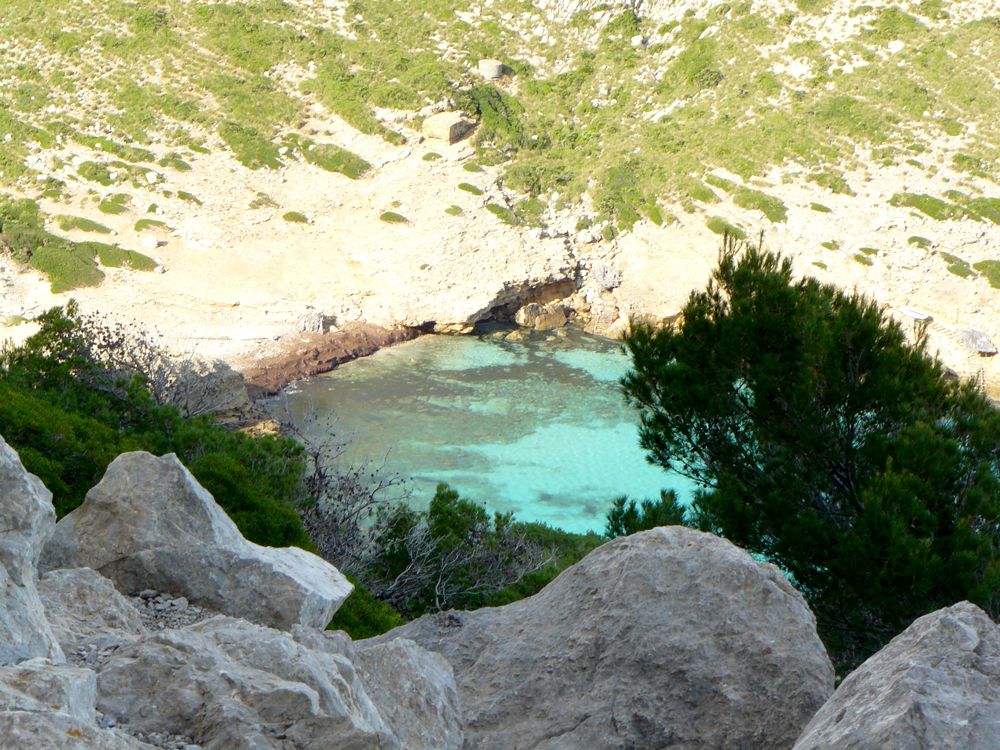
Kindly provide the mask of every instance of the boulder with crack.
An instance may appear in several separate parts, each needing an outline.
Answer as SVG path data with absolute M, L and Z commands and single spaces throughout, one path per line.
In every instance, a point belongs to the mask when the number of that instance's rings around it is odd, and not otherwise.
M 36 586 L 36 567 L 44 545 L 54 531 L 55 515 L 50 493 L 37 477 L 27 472 L 15 451 L 0 436 L 0 665 L 8 665 L 36 657 L 46 657 L 58 662 L 63 660 L 63 654 L 49 626 Z
M 208 750 L 231 748 L 301 750 L 322 747 L 381 750 L 458 750 L 462 745 L 454 679 L 446 664 L 435 664 L 432 655 L 380 665 L 373 673 L 356 669 L 348 655 L 353 650 L 348 637 L 297 627 L 292 635 L 220 615 L 192 626 L 150 634 L 118 651 L 101 669 L 98 678 L 98 708 L 133 733 L 181 733 L 191 737 Z M 408 679 L 392 672 L 411 670 L 409 687 L 422 691 L 422 696 L 391 695 L 392 706 L 372 699 L 366 689 L 366 680 L 385 696 L 391 685 Z M 443 715 L 435 712 L 443 706 L 450 707 Z
M 1000 745 L 1000 626 L 973 604 L 963 602 L 923 616 L 849 675 L 808 725 L 793 750 L 815 750 L 833 748 L 840 750 L 880 750 L 884 748 L 960 748 L 964 750 L 996 750 Z
M 666 527 L 618 539 L 599 548 L 532 597 L 498 608 L 425 616 L 376 639 L 379 643 L 403 636 L 446 657 L 454 669 L 465 719 L 466 747 L 481 749 L 531 748 L 538 750 L 692 748 L 788 748 L 833 690 L 834 673 L 806 603 L 776 567 L 755 561 L 750 555 L 718 537 L 678 527 Z
M 101 482 L 88 493 L 84 503 L 61 520 L 42 554 L 41 569 L 89 567 L 113 581 L 120 591 L 131 593 L 150 588 L 182 595 L 195 604 L 258 623 L 286 629 L 298 623 L 323 628 L 354 588 L 337 569 L 317 556 L 297 548 L 268 548 L 247 541 L 224 511 L 173 454 L 157 458 L 143 451 L 120 455 L 109 466 Z

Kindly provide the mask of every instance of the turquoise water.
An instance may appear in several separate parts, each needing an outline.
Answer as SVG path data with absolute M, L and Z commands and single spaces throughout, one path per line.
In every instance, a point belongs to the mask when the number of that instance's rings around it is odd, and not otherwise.
M 513 511 L 518 519 L 543 522 L 572 531 L 601 530 L 611 498 L 623 493 L 635 498 L 656 497 L 662 488 L 675 488 L 683 499 L 690 495 L 691 483 L 648 464 L 638 444 L 637 417 L 622 399 L 617 382 L 629 367 L 627 358 L 613 342 L 566 330 L 549 334 L 532 333 L 522 341 L 511 341 L 502 332 L 483 336 L 426 336 L 343 366 L 333 372 L 295 385 L 283 398 L 279 408 L 312 438 L 329 427 L 324 418 L 334 414 L 337 439 L 351 441 L 341 461 L 385 463 L 384 471 L 408 477 L 415 502 L 427 502 L 438 482 L 448 482 L 464 496 L 484 502 L 489 510 Z

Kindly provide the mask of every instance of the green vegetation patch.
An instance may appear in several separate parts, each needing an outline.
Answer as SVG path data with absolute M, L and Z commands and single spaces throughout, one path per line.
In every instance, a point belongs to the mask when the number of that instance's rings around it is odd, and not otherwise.
M 114 184 L 115 180 L 112 176 L 109 169 L 105 165 L 91 161 L 85 161 L 78 167 L 77 172 L 82 178 L 107 186 Z
M 727 235 L 739 239 L 746 239 L 746 231 L 718 216 L 714 216 L 706 219 L 706 226 L 713 232 L 720 235 Z
M 165 168 L 171 168 L 175 170 L 184 172 L 193 170 L 192 169 L 191 165 L 178 154 L 170 154 L 158 162 L 158 165 Z
M 917 247 L 921 249 L 929 249 L 933 244 L 932 240 L 921 236 L 912 236 L 907 239 L 909 244 Z
M 745 188 L 739 188 L 733 196 L 734 203 L 743 208 L 759 210 L 773 223 L 784 222 L 787 218 L 787 209 L 780 199 L 762 192 Z
M 173 231 L 173 229 L 164 222 L 159 220 L 144 218 L 137 221 L 134 226 L 134 231 L 138 232 L 155 231 Z
M 68 231 L 77 230 L 87 232 L 105 234 L 110 234 L 112 230 L 104 225 L 92 220 L 86 218 L 66 215 L 58 215 L 53 217 L 58 227 L 63 231 Z
M 891 196 L 890 205 L 913 208 L 931 218 L 939 221 L 960 219 L 969 215 L 968 211 L 962 207 L 926 194 L 900 193 Z
M 396 212 L 390 211 L 386 211 L 381 214 L 379 218 L 383 221 L 389 223 L 395 223 L 402 224 L 409 223 L 409 220 L 404 216 Z
M 128 205 L 130 201 L 130 195 L 123 193 L 119 193 L 108 197 L 101 201 L 98 205 L 98 209 L 103 213 L 113 215 L 119 215 L 125 213 L 128 209 Z
M 469 183 L 463 182 L 458 185 L 459 189 L 474 195 L 483 195 L 483 190 Z
M 107 267 L 123 267 L 138 271 L 153 271 L 157 266 L 157 262 L 145 255 L 135 251 L 121 248 L 104 243 L 94 242 L 85 242 L 78 245 L 81 250 L 97 258 L 101 265 Z
M 965 260 L 959 257 L 949 253 L 941 251 L 939 255 L 947 264 L 948 271 L 960 277 L 965 278 L 973 277 L 976 275 L 971 265 Z
M 484 168 L 478 164 L 473 162 L 467 162 L 463 164 L 463 170 L 474 173 L 481 173 L 486 172 Z
M 458 216 L 463 214 L 463 209 L 456 205 L 452 205 L 445 209 L 445 213 L 451 216 Z
M 290 211 L 283 214 L 283 219 L 287 222 L 309 224 L 309 219 L 305 214 L 297 211 Z
M 443 158 L 442 155 L 436 152 L 428 152 L 423 155 L 422 160 L 425 161 L 430 162 L 439 160 Z
M 176 193 L 178 198 L 187 202 L 193 203 L 197 205 L 203 205 L 203 203 L 198 197 L 191 193 L 186 191 L 181 190 Z
M 860 253 L 855 253 L 852 257 L 855 261 L 862 265 L 867 266 L 873 266 L 873 261 L 866 254 Z
M 811 210 L 818 212 L 825 213 L 832 213 L 832 209 L 820 203 L 812 202 L 810 205 Z
M 503 222 L 510 225 L 517 225 L 519 222 L 513 210 L 505 206 L 495 203 L 489 203 L 484 207 L 491 213 Z
M 993 288 L 1000 289 L 1000 260 L 984 260 L 974 264 L 973 268 L 985 277 Z
M 856 194 L 840 173 L 830 172 L 817 172 L 808 175 L 806 179 L 836 194 L 841 194 L 851 196 L 855 196 Z

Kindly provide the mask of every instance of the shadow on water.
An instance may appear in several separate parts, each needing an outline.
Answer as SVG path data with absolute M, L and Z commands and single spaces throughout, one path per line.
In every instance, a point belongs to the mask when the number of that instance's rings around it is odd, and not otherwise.
M 334 372 L 299 383 L 280 400 L 291 421 L 312 437 L 326 415 L 336 415 L 337 439 L 351 441 L 342 460 L 351 463 L 386 459 L 385 470 L 412 478 L 415 499 L 426 503 L 438 482 L 447 481 L 464 496 L 483 501 L 489 510 L 513 511 L 519 520 L 540 521 L 572 531 L 601 530 L 610 499 L 623 493 L 635 498 L 656 497 L 661 489 L 674 488 L 683 500 L 691 495 L 691 483 L 648 464 L 638 443 L 637 416 L 624 402 L 617 383 L 628 368 L 628 360 L 616 343 L 568 329 L 553 333 L 509 334 L 503 330 L 480 336 L 426 336 L 340 367 Z

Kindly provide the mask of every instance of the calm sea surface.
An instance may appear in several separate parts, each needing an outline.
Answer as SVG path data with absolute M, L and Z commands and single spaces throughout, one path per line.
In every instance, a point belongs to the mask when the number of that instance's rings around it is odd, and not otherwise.
M 547 334 L 534 333 L 522 341 L 510 341 L 501 332 L 482 336 L 426 336 L 340 367 L 334 372 L 295 384 L 274 406 L 313 437 L 329 429 L 329 417 L 336 417 L 335 434 L 351 442 L 340 461 L 385 463 L 385 471 L 409 477 L 415 503 L 427 503 L 437 482 L 448 482 L 464 496 L 484 502 L 489 510 L 513 511 L 520 520 L 540 521 L 571 531 L 601 530 L 610 500 L 621 493 L 635 498 L 656 497 L 662 488 L 675 488 L 684 500 L 691 494 L 691 483 L 648 464 L 638 442 L 637 417 L 622 399 L 617 381 L 628 369 L 628 360 L 615 343 L 570 330 Z

